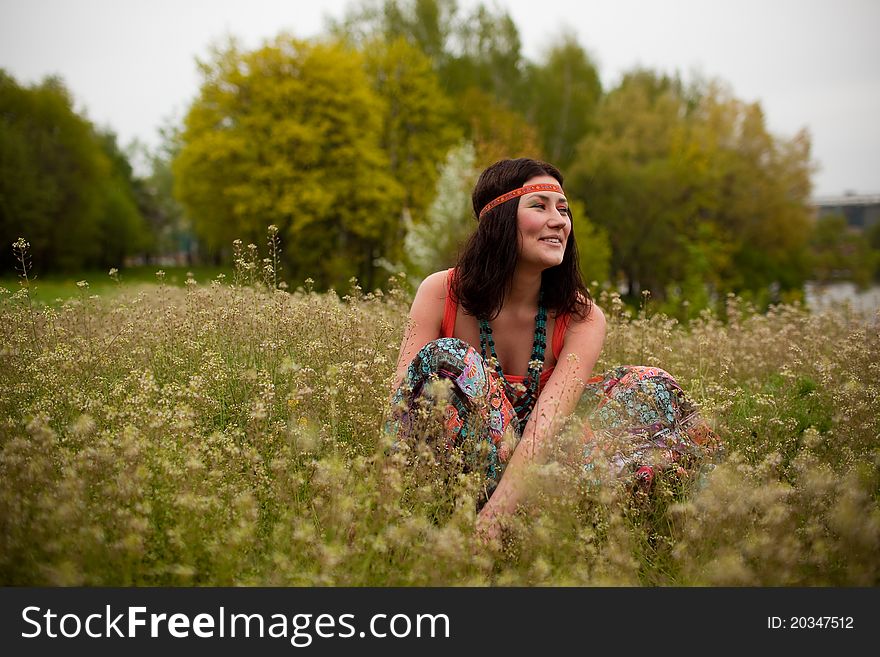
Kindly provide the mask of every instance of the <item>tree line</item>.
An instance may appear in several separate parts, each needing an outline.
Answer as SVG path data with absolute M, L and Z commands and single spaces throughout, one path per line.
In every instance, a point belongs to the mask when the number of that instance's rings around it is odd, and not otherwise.
M 56 78 L 25 89 L 4 72 L 0 77 L 1 235 L 9 243 L 22 234 L 32 241 L 34 260 L 53 267 L 117 266 L 127 256 L 163 253 L 192 233 L 202 259 L 229 263 L 234 239 L 261 243 L 270 224 L 277 227 L 283 250 L 283 277 L 295 285 L 309 276 L 320 287 L 345 286 L 352 275 L 369 288 L 380 285 L 388 271 L 404 267 L 419 275 L 451 262 L 463 236 L 474 227 L 468 196 L 479 169 L 502 157 L 533 156 L 555 163 L 566 175 L 566 190 L 573 204 L 586 279 L 621 284 L 632 299 L 646 289 L 673 306 L 683 298 L 702 308 L 734 291 L 767 302 L 798 292 L 807 278 L 824 275 L 858 251 L 863 260 L 851 270 L 876 275 L 877 249 L 855 250 L 852 245 L 812 219 L 810 139 L 805 130 L 787 139 L 769 133 L 760 104 L 743 102 L 718 80 L 690 80 L 648 70 L 631 70 L 614 87 L 603 90 L 595 63 L 573 36 L 564 36 L 535 62 L 523 57 L 518 29 L 505 10 L 481 4 L 466 12 L 454 0 L 383 0 L 353 6 L 318 39 L 302 40 L 283 34 L 250 51 L 232 39 L 215 47 L 200 65 L 201 85 L 180 126 L 171 127 L 147 177 L 136 177 L 114 136 L 73 113 L 70 95 Z
M 52 76 L 33 86 L 22 86 L 10 75 L 0 68 L 0 237 L 7 246 L 20 237 L 26 238 L 35 272 L 72 271 L 120 266 L 127 257 L 137 254 L 146 260 L 170 251 L 169 235 L 181 229 L 182 211 L 171 195 L 170 171 L 165 153 L 152 154 L 152 171 L 146 178 L 134 174 L 130 154 L 122 150 L 112 130 L 100 128 L 74 110 L 72 96 L 60 78 Z M 10 272 L 17 266 L 10 248 L 0 249 L 0 261 L 4 272 Z

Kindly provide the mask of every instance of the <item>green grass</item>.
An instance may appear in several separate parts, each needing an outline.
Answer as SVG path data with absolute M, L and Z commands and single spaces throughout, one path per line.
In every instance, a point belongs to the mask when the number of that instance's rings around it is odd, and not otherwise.
M 118 273 L 119 282 L 113 280 L 105 270 L 98 271 L 94 270 L 66 273 L 53 273 L 30 280 L 32 297 L 35 302 L 56 306 L 66 299 L 86 295 L 96 294 L 105 297 L 117 295 L 127 286 L 150 286 L 158 284 L 157 271 L 165 271 L 165 284 L 180 287 L 184 285 L 190 272 L 199 284 L 208 284 L 220 274 L 231 276 L 231 269 L 217 266 L 171 267 L 149 266 L 138 266 L 120 269 Z M 22 283 L 20 277 L 9 274 L 0 277 L 0 286 L 12 291 L 20 289 Z M 86 291 L 76 285 L 81 281 L 86 281 L 89 285 Z

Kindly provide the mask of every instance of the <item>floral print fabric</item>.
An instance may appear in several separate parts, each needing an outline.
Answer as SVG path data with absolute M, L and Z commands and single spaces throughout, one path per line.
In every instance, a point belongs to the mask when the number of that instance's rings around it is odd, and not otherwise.
M 657 471 L 673 468 L 680 474 L 686 474 L 689 468 L 715 458 L 721 447 L 720 442 L 700 415 L 697 408 L 670 374 L 659 368 L 629 365 L 617 367 L 601 376 L 590 379 L 584 395 L 598 401 L 585 429 L 584 468 L 591 471 L 599 458 L 604 457 L 615 476 L 634 474 L 650 483 Z
M 510 400 L 505 395 L 502 382 L 473 347 L 456 338 L 440 338 L 429 343 L 419 351 L 409 366 L 404 380 L 392 399 L 392 418 L 385 430 L 401 440 L 418 434 L 420 419 L 418 399 L 426 399 L 443 404 L 443 437 L 446 449 L 461 448 L 466 451 L 466 461 L 475 462 L 486 471 L 490 489 L 494 489 L 512 450 L 510 446 L 516 415 Z M 448 394 L 441 396 L 434 392 L 429 384 L 443 380 L 450 382 Z
M 583 401 L 596 403 L 585 427 L 584 469 L 593 470 L 602 458 L 616 476 L 634 475 L 644 480 L 652 480 L 656 471 L 669 468 L 684 470 L 715 454 L 719 447 L 717 439 L 673 377 L 658 367 L 622 366 L 589 380 Z M 424 425 L 419 424 L 427 415 L 418 411 L 434 403 L 442 406 L 441 438 L 446 449 L 464 449 L 466 464 L 485 470 L 489 495 L 497 485 L 518 438 L 519 423 L 499 377 L 472 346 L 456 338 L 440 338 L 427 344 L 410 363 L 405 378 L 392 399 L 392 416 L 385 430 L 397 440 L 409 440 L 424 434 Z

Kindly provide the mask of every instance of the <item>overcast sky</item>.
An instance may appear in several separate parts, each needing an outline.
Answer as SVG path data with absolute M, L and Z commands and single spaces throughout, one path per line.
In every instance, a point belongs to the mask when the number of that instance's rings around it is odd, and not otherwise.
M 805 126 L 811 133 L 816 170 L 813 195 L 836 195 L 848 190 L 864 193 L 880 192 L 880 0 L 549 0 L 499 0 L 497 4 L 510 10 L 523 39 L 525 56 L 535 60 L 570 28 L 596 61 L 606 88 L 619 80 L 621 73 L 639 65 L 692 78 L 693 74 L 725 80 L 738 98 L 762 103 L 771 131 L 787 138 Z M 153 146 L 158 142 L 157 128 L 164 120 L 180 118 L 199 87 L 194 58 L 206 55 L 209 44 L 231 33 L 251 48 L 285 30 L 303 38 L 317 35 L 324 28 L 324 16 L 341 17 L 352 0 L 0 0 L 0 64 L 22 83 L 32 83 L 51 73 L 62 76 L 78 104 L 94 122 L 113 128 L 124 145 L 135 137 Z M 475 0 L 458 0 L 461 7 L 471 7 Z

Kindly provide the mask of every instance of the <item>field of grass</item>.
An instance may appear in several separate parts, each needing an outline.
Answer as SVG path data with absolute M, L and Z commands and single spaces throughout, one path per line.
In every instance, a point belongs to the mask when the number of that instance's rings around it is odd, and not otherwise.
M 145 266 L 124 268 L 111 276 L 109 271 L 85 271 L 68 274 L 54 273 L 31 280 L 31 297 L 36 302 L 55 306 L 72 297 L 97 294 L 103 297 L 112 296 L 124 290 L 130 293 L 132 286 L 150 286 L 159 284 L 160 276 L 166 285 L 179 287 L 184 285 L 190 277 L 200 284 L 208 284 L 222 274 L 227 277 L 230 273 L 229 268 L 205 266 L 180 267 Z M 15 292 L 21 287 L 20 278 L 14 275 L 0 276 L 0 286 Z M 77 284 L 83 281 L 89 284 L 86 288 Z M 156 272 L 162 272 L 158 278 Z
M 760 315 L 731 297 L 724 324 L 707 313 L 685 327 L 661 315 L 630 315 L 616 296 L 605 294 L 598 300 L 609 318 L 607 342 L 597 369 L 625 363 L 661 366 L 676 376 L 726 443 L 725 457 L 715 468 L 682 480 L 660 478 L 651 495 L 634 494 L 626 482 L 607 480 L 597 488 L 576 463 L 561 460 L 535 469 L 533 501 L 509 523 L 500 549 L 483 548 L 473 536 L 475 502 L 481 483 L 478 473 L 465 473 L 424 445 L 392 453 L 382 433 L 390 383 L 410 298 L 398 281 L 385 293 L 364 294 L 356 286 L 346 295 L 277 291 L 218 282 L 214 273 L 179 287 L 165 283 L 100 290 L 95 282 L 50 305 L 30 302 L 16 284 L 0 295 L 0 584 L 13 585 L 879 585 L 880 576 L 880 340 L 876 323 L 841 309 L 811 315 L 799 306 L 776 307 Z M 573 421 L 559 443 L 578 432 Z

